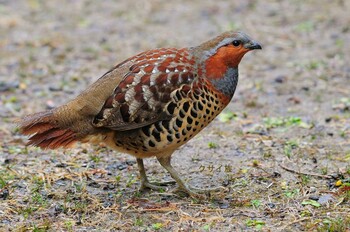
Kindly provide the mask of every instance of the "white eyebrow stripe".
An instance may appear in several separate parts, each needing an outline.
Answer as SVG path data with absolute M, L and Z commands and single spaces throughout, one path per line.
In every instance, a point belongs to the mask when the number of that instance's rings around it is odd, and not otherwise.
M 207 58 L 213 55 L 217 52 L 217 49 L 232 42 L 235 39 L 233 38 L 226 38 L 224 39 L 215 47 L 211 49 L 204 52 L 205 59 L 206 58 Z

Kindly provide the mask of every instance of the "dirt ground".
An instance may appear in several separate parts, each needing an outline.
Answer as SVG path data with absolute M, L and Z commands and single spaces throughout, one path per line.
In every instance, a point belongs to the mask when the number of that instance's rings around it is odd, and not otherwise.
M 2 0 L 0 4 L 0 231 L 269 231 L 350 231 L 350 16 L 350 1 L 309 0 L 229 1 L 176 1 L 146 0 L 116 1 L 68 0 L 59 1 L 27 0 L 10 1 Z M 263 50 L 249 53 L 240 64 L 240 79 L 234 99 L 224 112 L 208 127 L 174 154 L 172 163 L 189 185 L 201 188 L 223 186 L 222 192 L 213 193 L 204 200 L 185 198 L 172 194 L 170 185 L 168 191 L 140 193 L 137 165 L 133 157 L 101 147 L 93 147 L 87 144 L 78 145 L 75 149 L 51 151 L 25 146 L 26 137 L 19 135 L 13 121 L 18 117 L 62 104 L 75 96 L 115 64 L 139 52 L 158 47 L 180 47 L 195 46 L 227 30 L 242 30 L 263 44 Z M 155 159 L 147 159 L 145 165 L 152 181 L 172 180 Z

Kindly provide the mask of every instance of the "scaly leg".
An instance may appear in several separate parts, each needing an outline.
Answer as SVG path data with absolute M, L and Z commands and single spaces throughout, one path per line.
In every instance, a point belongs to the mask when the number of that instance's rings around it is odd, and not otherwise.
M 199 198 L 203 198 L 204 196 L 200 194 L 206 194 L 212 192 L 216 192 L 224 190 L 225 188 L 221 186 L 221 187 L 206 189 L 200 189 L 186 186 L 186 185 L 179 176 L 176 170 L 172 167 L 171 162 L 171 156 L 166 156 L 168 157 L 163 157 L 157 158 L 161 165 L 169 172 L 173 179 L 177 182 L 178 186 L 178 188 L 174 191 L 183 192 L 187 194 L 192 197 Z
M 141 159 L 137 158 L 137 162 L 140 174 L 141 182 L 140 191 L 142 191 L 148 188 L 150 189 L 157 190 L 161 190 L 165 189 L 161 186 L 165 186 L 170 184 L 174 184 L 177 182 L 172 181 L 161 183 L 150 183 L 148 180 L 145 170 L 144 166 L 143 159 Z
M 179 176 L 176 170 L 172 167 L 171 162 L 171 156 L 166 156 L 168 157 L 161 157 L 157 158 L 160 164 L 169 172 L 172 177 L 177 183 L 178 185 L 177 192 L 183 192 L 187 194 L 192 197 L 199 198 L 203 198 L 203 196 L 189 189 L 182 180 Z

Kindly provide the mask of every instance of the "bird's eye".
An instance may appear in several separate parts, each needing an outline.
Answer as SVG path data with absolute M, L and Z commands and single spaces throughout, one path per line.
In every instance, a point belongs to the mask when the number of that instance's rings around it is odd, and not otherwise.
M 241 43 L 241 41 L 237 40 L 235 40 L 231 43 L 236 47 L 238 47 Z

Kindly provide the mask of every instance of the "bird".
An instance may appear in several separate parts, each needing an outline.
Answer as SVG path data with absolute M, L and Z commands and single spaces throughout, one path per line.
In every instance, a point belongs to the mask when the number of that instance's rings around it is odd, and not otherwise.
M 96 144 L 104 144 L 114 150 L 132 155 L 136 158 L 140 176 L 140 190 L 150 189 L 157 190 L 163 187 L 157 183 L 153 183 L 148 180 L 143 160 L 154 156 L 177 184 L 176 190 L 190 196 L 198 196 L 198 190 L 187 185 L 173 167 L 171 163 L 172 154 L 181 146 L 186 143 L 210 123 L 229 103 L 235 92 L 239 76 L 238 67 L 241 60 L 247 52 L 263 48 L 260 44 L 243 32 L 227 31 L 197 46 L 181 48 L 161 48 L 146 51 L 127 59 L 113 67 L 79 95 L 65 104 L 52 109 L 28 115 L 20 119 L 18 123 L 19 131 L 24 135 L 29 136 L 27 144 L 45 149 L 70 148 L 77 142 Z

